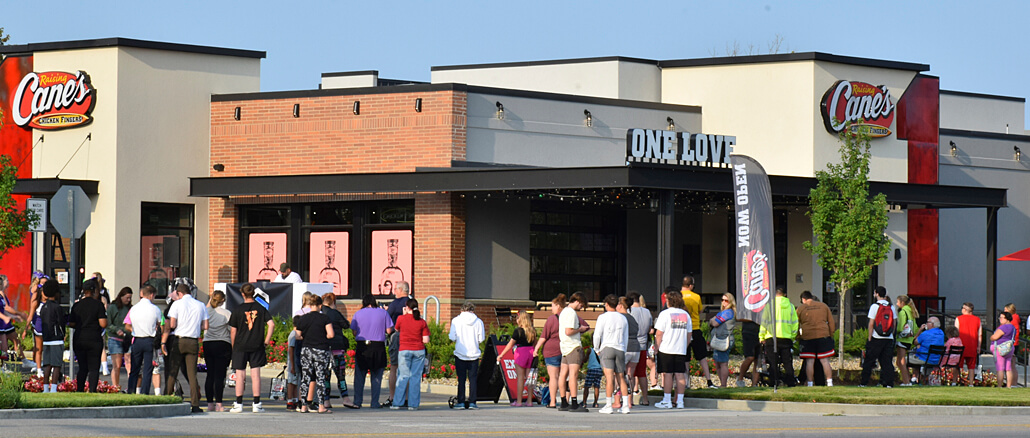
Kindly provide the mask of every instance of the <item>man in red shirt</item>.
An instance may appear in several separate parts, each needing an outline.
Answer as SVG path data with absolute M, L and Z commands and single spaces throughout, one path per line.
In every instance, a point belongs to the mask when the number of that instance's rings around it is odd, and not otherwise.
M 973 372 L 977 364 L 979 350 L 982 343 L 983 332 L 982 325 L 980 318 L 972 314 L 974 308 L 972 303 L 967 302 L 962 305 L 961 315 L 956 318 L 955 326 L 959 331 L 959 336 L 962 342 L 965 347 L 963 351 L 962 360 L 969 372 Z

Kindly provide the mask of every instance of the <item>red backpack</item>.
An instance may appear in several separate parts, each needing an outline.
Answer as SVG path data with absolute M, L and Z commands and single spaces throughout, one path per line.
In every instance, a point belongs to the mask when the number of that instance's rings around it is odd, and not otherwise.
M 878 303 L 878 307 L 873 326 L 874 333 L 881 338 L 892 338 L 895 332 L 896 320 L 892 307 L 888 304 L 884 304 Z

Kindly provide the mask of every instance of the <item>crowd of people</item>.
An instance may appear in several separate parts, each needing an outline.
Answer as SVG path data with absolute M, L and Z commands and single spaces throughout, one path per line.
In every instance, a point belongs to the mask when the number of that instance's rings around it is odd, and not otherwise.
M 829 358 L 835 355 L 833 335 L 837 329 L 831 309 L 805 290 L 796 309 L 781 287 L 771 302 L 777 323 L 772 330 L 739 316 L 734 294 L 722 294 L 718 312 L 707 321 L 710 331 L 706 337 L 701 330 L 703 305 L 691 276 L 685 276 L 680 287 L 667 287 L 661 296 L 662 309 L 654 318 L 638 292 L 604 297 L 593 329 L 580 313 L 589 305 L 583 293 L 555 296 L 542 331 L 537 332 L 531 312 L 518 311 L 514 331 L 496 359 L 512 354 L 516 379 L 511 407 L 533 406 L 539 357 L 551 377 L 542 391 L 544 406 L 562 411 L 588 412 L 589 390 L 594 389 L 593 407 L 603 414 L 630 413 L 634 405 L 649 406 L 648 389 L 662 389 L 656 409 L 683 408 L 690 360 L 698 360 L 706 388 L 748 385 L 760 385 L 760 357 L 771 365 L 766 384 L 798 385 L 793 366 L 793 345 L 799 340 L 804 384 L 834 386 Z M 200 412 L 201 385 L 197 374 L 202 346 L 207 372 L 203 386 L 209 412 L 222 412 L 227 370 L 232 370 L 236 396 L 228 412 L 243 413 L 247 380 L 251 386 L 251 412 L 262 413 L 260 378 L 274 329 L 273 317 L 252 283 L 240 287 L 242 302 L 228 312 L 225 291 L 213 291 L 206 305 L 195 298 L 196 288 L 188 281 L 176 283 L 167 296 L 169 305 L 163 311 L 154 301 L 157 290 L 148 284 L 141 287 L 134 305 L 132 288 L 122 288 L 111 301 L 99 272 L 84 282 L 67 315 L 60 305 L 59 285 L 41 273 L 33 274 L 30 312 L 17 312 L 6 297 L 7 277 L 0 274 L 0 346 L 21 345 L 13 324 L 23 320 L 35 339 L 32 357 L 46 392 L 55 392 L 63 377 L 65 329 L 76 330 L 70 345 L 79 368 L 75 376 L 78 391 L 97 392 L 99 375 L 112 372 L 112 383 L 119 388 L 123 366 L 129 377 L 122 392 L 174 394 L 181 373 L 188 384 L 192 412 Z M 331 413 L 331 379 L 335 375 L 343 407 L 360 410 L 364 403 L 366 378 L 371 389 L 369 408 L 419 409 L 421 380 L 428 361 L 429 328 L 405 281 L 393 286 L 394 300 L 383 307 L 369 294 L 349 321 L 336 307 L 335 295 L 305 293 L 288 339 L 286 390 L 288 411 Z M 869 385 L 874 367 L 879 364 L 879 383 L 887 387 L 916 385 L 929 369 L 943 364 L 975 374 L 985 333 L 971 303 L 965 303 L 953 325 L 943 326 L 935 315 L 919 326 L 919 313 L 909 296 L 901 295 L 892 304 L 884 287 L 877 287 L 868 314 L 868 332 L 859 386 Z M 450 323 L 448 337 L 454 344 L 454 362 L 458 385 L 454 407 L 477 410 L 479 361 L 487 331 L 472 302 L 465 302 Z M 1019 338 L 1019 317 L 1011 303 L 999 316 L 999 327 L 988 337 L 1002 387 L 1017 384 L 1012 358 Z M 728 367 L 734 345 L 734 328 L 739 325 L 744 359 L 736 373 Z M 347 350 L 354 347 L 353 398 L 347 384 Z M 278 281 L 300 281 L 285 263 Z M 387 400 L 380 402 L 384 371 L 389 367 Z M 713 381 L 707 358 L 713 358 L 717 383 Z M 344 331 L 351 329 L 356 345 L 350 346 Z M 106 369 L 105 354 L 111 356 L 111 370 Z M 900 372 L 900 383 L 896 383 L 895 365 Z M 577 391 L 583 378 L 582 401 Z

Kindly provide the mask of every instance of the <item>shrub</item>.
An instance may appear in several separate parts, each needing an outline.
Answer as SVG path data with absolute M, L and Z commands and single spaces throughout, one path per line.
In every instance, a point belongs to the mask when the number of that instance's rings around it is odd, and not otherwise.
M 868 329 L 856 329 L 852 334 L 845 334 L 844 343 L 844 353 L 853 356 L 860 356 L 865 347 L 868 334 Z M 835 350 L 839 344 L 839 338 L 840 330 L 834 333 L 834 346 Z
M 451 377 L 455 375 L 455 369 L 453 359 L 454 349 L 454 345 L 450 340 L 448 336 L 449 332 L 444 324 L 438 322 L 433 319 L 429 319 L 427 323 L 430 333 L 430 342 L 426 346 L 426 352 L 432 359 L 428 373 L 429 377 L 434 378 Z
M 20 401 L 22 390 L 22 376 L 18 373 L 0 372 L 0 409 L 9 409 L 17 407 Z

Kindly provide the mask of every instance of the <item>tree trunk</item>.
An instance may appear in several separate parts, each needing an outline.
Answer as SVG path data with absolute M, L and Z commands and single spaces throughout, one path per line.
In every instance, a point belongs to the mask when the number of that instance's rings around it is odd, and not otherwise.
M 847 292 L 847 288 L 846 284 L 842 282 L 839 286 L 839 309 L 838 342 L 838 372 L 843 369 L 844 363 L 844 336 L 845 332 L 844 330 L 845 314 L 847 310 L 847 303 L 846 298 Z

